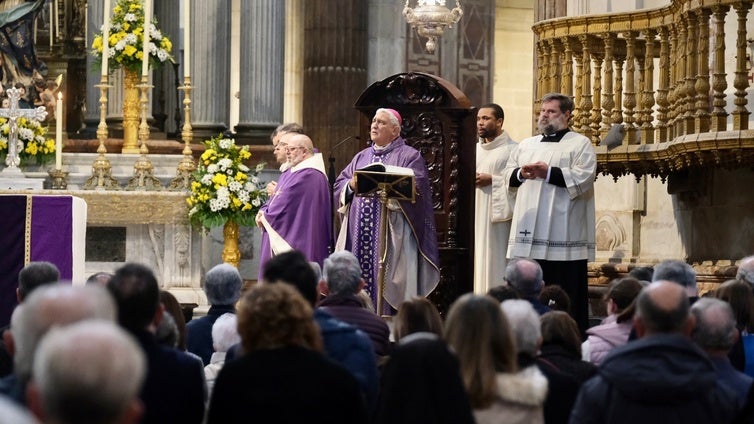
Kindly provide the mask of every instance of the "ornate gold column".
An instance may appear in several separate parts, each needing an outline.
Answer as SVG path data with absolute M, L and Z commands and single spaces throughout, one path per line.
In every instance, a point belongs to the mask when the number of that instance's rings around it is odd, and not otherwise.
M 595 145 L 600 141 L 599 133 L 602 116 L 601 109 L 602 77 L 602 55 L 594 54 L 592 60 L 594 68 L 593 77 L 593 93 L 592 98 L 593 104 L 590 119 L 591 123 L 590 124 L 592 132 L 592 140 Z
M 600 132 L 602 138 L 606 135 L 611 126 L 611 114 L 615 104 L 614 99 L 613 79 L 614 77 L 613 71 L 614 47 L 615 37 L 611 34 L 607 33 L 602 35 L 603 39 L 605 55 L 604 60 L 604 89 L 602 93 L 602 118 Z
M 123 139 L 122 153 L 139 154 L 138 138 L 139 122 L 139 90 L 137 86 L 139 82 L 139 76 L 138 72 L 124 69 L 123 74 L 124 87 L 123 88 Z
M 625 96 L 623 105 L 624 107 L 624 121 L 626 125 L 626 138 L 629 144 L 636 144 L 636 139 L 635 135 L 636 131 L 635 120 L 634 114 L 636 105 L 635 76 L 635 65 L 636 61 L 635 52 L 635 41 L 636 34 L 631 31 L 625 33 L 626 49 L 626 59 Z
M 652 109 L 655 103 L 654 98 L 653 80 L 654 76 L 654 44 L 655 30 L 647 30 L 644 32 L 645 40 L 644 74 L 644 83 L 642 99 L 641 124 L 641 144 L 654 144 L 654 129 L 652 125 L 653 116 L 652 115 Z
M 715 17 L 715 29 L 714 65 L 713 84 L 714 95 L 711 127 L 712 131 L 723 131 L 727 129 L 727 114 L 725 107 L 727 103 L 725 99 L 725 91 L 728 87 L 726 79 L 725 64 L 725 18 L 730 6 L 716 5 L 712 9 Z
M 659 86 L 657 92 L 657 96 L 658 112 L 657 117 L 658 121 L 657 128 L 657 135 L 656 142 L 666 142 L 668 139 L 668 114 L 669 108 L 668 93 L 670 73 L 669 56 L 669 33 L 667 27 L 663 27 L 659 29 L 660 41 L 659 76 Z
M 686 93 L 685 100 L 686 103 L 684 117 L 684 134 L 690 134 L 694 133 L 694 121 L 696 94 L 695 86 L 697 71 L 697 57 L 698 53 L 697 46 L 697 22 L 693 14 L 688 14 L 686 20 L 688 28 L 686 49 L 687 55 L 686 62 L 685 89 Z
M 616 58 L 615 63 L 615 75 L 614 79 L 615 83 L 614 92 L 614 105 L 611 116 L 611 122 L 614 124 L 622 124 L 623 122 L 622 100 L 623 84 L 623 60 Z
M 560 92 L 564 94 L 573 94 L 573 53 L 569 37 L 563 37 L 562 44 L 564 48 L 564 52 L 562 56 L 561 71 L 563 75 L 561 79 Z
M 746 68 L 747 63 L 746 48 L 747 44 L 746 21 L 748 12 L 752 5 L 748 3 L 741 2 L 733 4 L 738 16 L 736 47 L 736 66 L 734 82 L 735 92 L 734 104 L 737 106 L 733 112 L 734 130 L 743 130 L 748 129 L 748 121 L 749 113 L 746 107 L 747 101 L 748 76 L 748 72 Z
M 676 137 L 686 134 L 684 123 L 684 116 L 687 104 L 686 99 L 686 87 L 685 82 L 687 69 L 686 64 L 688 53 L 686 48 L 687 36 L 687 28 L 685 15 L 683 15 L 677 24 L 677 31 L 678 29 L 677 40 L 678 44 L 677 51 L 679 55 L 676 65 L 675 92 L 675 106 L 674 106 L 676 117 L 674 124 Z
M 701 9 L 697 11 L 697 21 L 699 34 L 698 41 L 698 67 L 696 80 L 694 88 L 696 93 L 695 102 L 696 109 L 695 116 L 695 133 L 708 132 L 710 127 L 709 100 L 710 83 L 709 82 L 709 19 L 712 11 L 708 9 Z
M 588 43 L 588 35 L 583 35 L 579 37 L 582 47 L 582 68 L 583 75 L 582 80 L 583 86 L 581 92 L 581 96 L 580 107 L 581 113 L 580 117 L 581 121 L 581 131 L 587 138 L 592 138 L 592 134 L 590 124 L 590 119 L 593 105 L 592 101 L 591 78 L 591 61 Z

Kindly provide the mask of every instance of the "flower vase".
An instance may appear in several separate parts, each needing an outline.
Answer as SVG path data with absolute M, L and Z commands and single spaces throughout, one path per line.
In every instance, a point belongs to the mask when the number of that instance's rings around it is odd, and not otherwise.
M 122 153 L 132 153 L 139 154 L 138 138 L 139 116 L 139 98 L 140 94 L 137 85 L 140 80 L 138 72 L 123 68 L 124 83 L 123 102 L 122 108 L 123 110 L 123 142 Z
M 231 264 L 238 268 L 240 261 L 240 257 L 241 255 L 238 244 L 239 238 L 239 226 L 237 222 L 229 219 L 225 224 L 223 228 L 224 246 L 222 254 L 222 258 L 225 263 Z

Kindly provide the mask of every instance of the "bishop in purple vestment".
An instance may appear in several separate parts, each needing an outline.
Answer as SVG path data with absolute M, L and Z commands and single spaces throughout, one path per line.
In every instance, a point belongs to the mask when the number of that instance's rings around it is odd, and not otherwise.
M 375 162 L 412 169 L 416 182 L 416 203 L 391 199 L 388 203 L 386 272 L 383 296 L 385 303 L 380 314 L 391 313 L 390 308 L 397 309 L 401 302 L 414 296 L 427 296 L 439 283 L 439 257 L 427 167 L 421 154 L 400 137 L 401 116 L 394 109 L 378 109 L 373 119 L 370 134 L 373 145 L 359 152 L 341 173 L 335 184 L 335 196 L 338 200 L 339 212 L 343 222 L 335 250 L 350 250 L 359 260 L 368 291 L 373 302 L 377 305 L 377 279 L 379 268 L 381 203 L 376 196 L 354 196 L 355 183 L 354 174 L 356 170 Z
M 286 133 L 280 142 L 286 146 L 290 168 L 281 175 L 272 195 L 257 216 L 257 225 L 263 229 L 261 244 L 259 276 L 260 281 L 264 264 L 276 253 L 292 249 L 301 251 L 309 260 L 321 264 L 328 255 L 328 248 L 332 227 L 330 217 L 331 211 L 329 186 L 321 154 L 315 153 L 311 139 L 306 135 L 295 133 Z

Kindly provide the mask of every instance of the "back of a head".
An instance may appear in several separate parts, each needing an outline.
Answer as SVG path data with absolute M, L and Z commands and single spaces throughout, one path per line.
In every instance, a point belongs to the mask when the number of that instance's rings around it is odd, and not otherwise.
M 696 289 L 696 273 L 690 265 L 680 260 L 664 260 L 654 267 L 652 282 L 663 281 L 669 281 L 691 289 Z
M 232 346 L 241 342 L 241 339 L 237 327 L 237 318 L 235 314 L 230 313 L 226 313 L 217 318 L 211 329 L 213 345 L 216 352 L 226 352 Z
M 323 274 L 322 278 L 326 281 L 329 293 L 332 296 L 355 295 L 359 290 L 361 279 L 361 269 L 357 258 L 350 251 L 339 251 L 331 254 L 324 262 Z
M 34 361 L 34 380 L 38 389 L 42 407 L 49 422 L 65 424 L 101 424 L 118 423 L 129 408 L 138 405 L 138 394 L 146 373 L 146 361 L 141 350 L 134 340 L 114 323 L 103 321 L 87 320 L 62 328 L 53 329 L 41 342 Z
M 702 348 L 708 351 L 714 351 L 721 352 L 725 354 L 732 348 L 735 343 L 737 334 L 736 323 L 733 311 L 729 304 L 719 299 L 709 298 L 701 298 L 691 306 L 691 310 L 696 320 L 696 326 L 693 332 L 693 340 Z
M 550 344 L 560 346 L 564 348 L 569 352 L 579 357 L 581 356 L 581 339 L 579 329 L 574 319 L 567 313 L 563 311 L 552 311 L 540 316 L 542 336 L 542 345 Z
M 159 288 L 156 278 L 151 270 L 142 264 L 129 263 L 117 270 L 107 287 L 116 301 L 118 309 L 118 323 L 131 332 L 144 331 L 153 320 L 159 305 Z
M 60 273 L 56 265 L 49 262 L 40 261 L 38 262 L 30 262 L 19 272 L 18 279 L 18 288 L 20 300 L 23 300 L 35 289 L 40 286 L 48 284 L 54 284 L 60 280 Z
M 496 373 L 504 372 L 509 373 L 516 371 L 516 349 L 514 339 L 509 322 L 501 311 L 498 303 L 488 295 L 481 296 L 470 293 L 462 296 L 453 303 L 448 314 L 445 327 L 445 337 L 449 345 L 453 347 L 459 359 L 461 372 L 472 406 L 479 408 L 488 406 L 494 398 L 496 391 Z
M 689 301 L 684 288 L 674 282 L 668 281 L 659 281 L 651 284 L 641 291 L 636 300 L 636 311 L 634 319 L 640 321 L 643 333 L 647 335 L 660 334 L 685 334 L 688 329 L 687 325 L 689 318 Z
M 304 129 L 300 124 L 293 122 L 289 123 L 280 124 L 280 125 L 274 129 L 270 136 L 271 141 L 279 134 L 293 133 L 304 134 Z
M 242 298 L 238 308 L 238 330 L 241 338 L 244 351 L 248 353 L 262 349 L 272 349 L 285 346 L 296 346 L 322 351 L 322 342 L 319 328 L 314 321 L 312 308 L 295 288 L 285 284 L 257 284 L 248 291 Z
M 628 273 L 628 277 L 632 277 L 640 281 L 652 282 L 654 270 L 653 267 L 633 267 Z
M 507 264 L 504 274 L 504 279 L 519 292 L 522 296 L 526 297 L 535 296 L 542 290 L 543 284 L 543 272 L 540 265 L 535 261 L 528 259 L 514 258 Z
M 41 287 L 34 291 L 24 303 L 17 308 L 12 317 L 11 326 L 15 346 L 14 369 L 19 378 L 23 380 L 28 379 L 30 375 L 34 354 L 41 339 L 53 326 L 61 326 L 88 319 L 99 319 L 114 322 L 116 315 L 116 309 L 113 300 L 106 290 L 98 286 L 83 286 L 56 285 L 52 286 Z
M 222 263 L 211 268 L 205 275 L 204 290 L 210 305 L 233 305 L 239 298 L 243 280 L 237 268 L 232 265 L 226 263 Z
M 317 300 L 317 278 L 306 258 L 300 251 L 290 251 L 275 256 L 268 261 L 264 266 L 263 271 L 263 280 L 267 283 L 283 282 L 295 287 L 304 298 L 313 306 Z
M 511 299 L 519 299 L 520 296 L 517 290 L 511 286 L 507 285 L 501 285 L 492 287 L 488 290 L 487 295 L 495 299 L 499 302 Z
M 533 356 L 537 354 L 539 347 L 541 335 L 541 327 L 538 313 L 533 308 L 530 302 L 523 300 L 507 300 L 501 303 L 501 307 L 513 331 L 516 343 L 518 353 L 525 353 Z
M 393 331 L 395 342 L 399 342 L 401 338 L 413 333 L 422 332 L 427 332 L 435 334 L 442 338 L 443 328 L 442 320 L 436 307 L 427 299 L 423 297 L 415 297 L 400 304 L 393 322 Z
M 569 313 L 571 310 L 571 299 L 562 287 L 558 285 L 549 285 L 544 287 L 538 297 L 540 302 L 553 310 L 563 311 Z
M 606 299 L 611 299 L 618 309 L 617 312 L 621 312 L 631 304 L 641 291 L 643 287 L 637 278 L 627 277 L 615 280 L 611 283 L 605 296 Z
M 731 306 L 739 329 L 750 331 L 754 328 L 754 293 L 750 284 L 739 280 L 728 280 L 718 287 L 714 294 L 715 298 L 725 301 Z
M 748 256 L 742 259 L 739 264 L 736 276 L 736 279 L 742 281 L 746 282 L 753 286 L 754 286 L 754 255 Z
M 87 278 L 86 283 L 87 285 L 92 284 L 97 284 L 105 287 L 110 280 L 113 276 L 113 274 L 106 272 L 98 272 L 94 274 Z

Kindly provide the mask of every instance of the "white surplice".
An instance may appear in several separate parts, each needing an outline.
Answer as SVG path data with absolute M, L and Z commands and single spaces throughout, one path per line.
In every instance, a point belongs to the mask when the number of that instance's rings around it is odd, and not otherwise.
M 519 188 L 510 188 L 517 193 L 508 247 L 507 258 L 524 257 L 554 261 L 595 260 L 595 225 L 594 182 L 596 175 L 596 155 L 589 138 L 575 132 L 567 132 L 559 142 L 542 142 L 542 135 L 525 139 L 520 142 L 517 150 L 510 157 L 504 173 L 507 182 L 516 168 L 538 161 L 543 161 L 562 170 L 566 187 L 559 187 L 541 179 L 525 180 Z
M 476 159 L 476 172 L 490 174 L 492 178 L 492 183 L 484 187 L 476 187 L 475 204 L 474 278 L 474 292 L 478 294 L 486 294 L 491 287 L 503 284 L 503 275 L 507 263 L 506 254 L 513 208 L 515 200 L 515 192 L 508 191 L 508 182 L 503 175 L 509 155 L 517 148 L 517 143 L 511 139 L 504 130 L 502 134 L 489 143 L 484 143 L 480 140 L 477 144 Z

